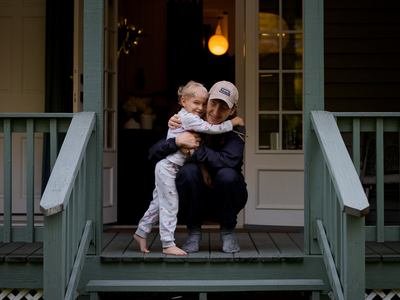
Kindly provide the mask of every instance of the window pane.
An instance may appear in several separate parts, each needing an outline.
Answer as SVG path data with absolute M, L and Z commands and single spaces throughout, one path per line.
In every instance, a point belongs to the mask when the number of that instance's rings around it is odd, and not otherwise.
M 115 148 L 114 147 L 114 142 L 113 144 L 114 138 L 114 128 L 113 124 L 114 118 L 114 112 L 107 112 L 107 129 L 106 127 L 107 133 L 106 148 L 111 149 Z
M 115 70 L 115 63 L 114 63 L 116 56 L 116 50 L 117 46 L 115 42 L 115 32 L 114 32 L 107 30 L 108 34 L 108 65 L 105 67 L 110 70 Z
M 279 74 L 260 74 L 259 83 L 259 111 L 275 111 L 279 110 Z
M 292 150 L 298 149 L 302 149 L 302 114 L 284 114 L 283 117 L 283 124 L 282 124 L 284 136 L 283 143 L 283 149 Z
M 288 26 L 289 30 L 302 30 L 302 0 L 283 0 L 282 3 L 282 17 L 286 22 Z
M 115 26 L 116 24 L 115 20 L 114 19 L 115 14 L 114 7 L 114 2 L 113 0 L 109 0 L 108 3 L 108 15 L 107 26 L 111 28 L 116 30 Z
M 302 57 L 303 53 L 302 38 L 302 34 L 292 34 L 284 33 L 283 39 L 286 41 L 283 45 L 282 58 L 282 65 L 283 69 L 302 69 Z
M 106 108 L 113 109 L 114 109 L 113 105 L 114 91 L 114 78 L 115 74 L 110 74 L 109 72 L 108 76 L 107 85 L 108 94 L 107 92 L 107 104 Z
M 271 23 L 271 18 L 274 19 L 278 20 L 279 19 L 278 14 L 279 16 L 279 1 L 277 0 L 260 0 L 259 3 L 259 30 L 279 30 L 279 25 L 274 25 L 274 23 Z M 275 15 L 276 17 L 273 16 Z M 272 29 L 275 28 L 277 29 Z
M 275 150 L 279 149 L 279 115 L 277 114 L 269 115 L 265 114 L 261 114 L 259 117 L 259 148 L 262 149 Z
M 259 35 L 259 69 L 279 69 L 279 34 L 275 33 L 265 33 Z
M 282 76 L 283 85 L 282 83 L 282 109 L 286 111 L 302 110 L 302 73 L 285 73 Z

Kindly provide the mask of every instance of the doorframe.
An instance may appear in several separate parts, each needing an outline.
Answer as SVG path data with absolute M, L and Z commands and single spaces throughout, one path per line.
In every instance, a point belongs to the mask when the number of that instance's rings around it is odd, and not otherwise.
M 245 58 L 246 60 L 245 53 L 245 0 L 235 0 L 235 84 L 239 92 L 240 98 L 239 96 L 240 101 L 237 110 L 238 115 L 242 117 L 246 122 L 245 117 L 246 98 L 245 95 L 246 92 L 245 87 Z M 245 213 L 244 215 L 245 207 L 239 214 L 237 220 L 237 227 L 243 227 L 245 223 Z

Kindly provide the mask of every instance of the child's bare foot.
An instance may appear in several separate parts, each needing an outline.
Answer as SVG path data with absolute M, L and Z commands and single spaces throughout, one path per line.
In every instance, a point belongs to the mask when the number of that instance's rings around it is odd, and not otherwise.
M 163 252 L 164 254 L 179 255 L 187 255 L 187 253 L 181 249 L 176 246 L 170 246 L 172 247 L 163 248 Z
M 151 252 L 147 249 L 147 239 L 141 237 L 136 234 L 134 234 L 134 239 L 139 243 L 141 252 L 147 253 Z

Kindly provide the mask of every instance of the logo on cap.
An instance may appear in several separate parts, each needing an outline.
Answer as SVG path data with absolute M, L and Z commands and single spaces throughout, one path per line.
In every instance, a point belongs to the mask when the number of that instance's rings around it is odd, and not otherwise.
M 228 96 L 229 98 L 230 96 L 230 91 L 229 90 L 222 87 L 219 92 L 220 92 Z

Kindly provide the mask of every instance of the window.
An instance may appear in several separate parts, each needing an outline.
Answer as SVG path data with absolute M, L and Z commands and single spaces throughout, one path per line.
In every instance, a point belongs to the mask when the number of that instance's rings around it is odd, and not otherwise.
M 303 149 L 303 51 L 302 0 L 259 0 L 259 6 L 258 47 L 259 51 L 258 64 L 259 91 L 258 114 L 258 126 L 259 130 L 258 143 L 259 150 L 281 150 L 290 151 Z

